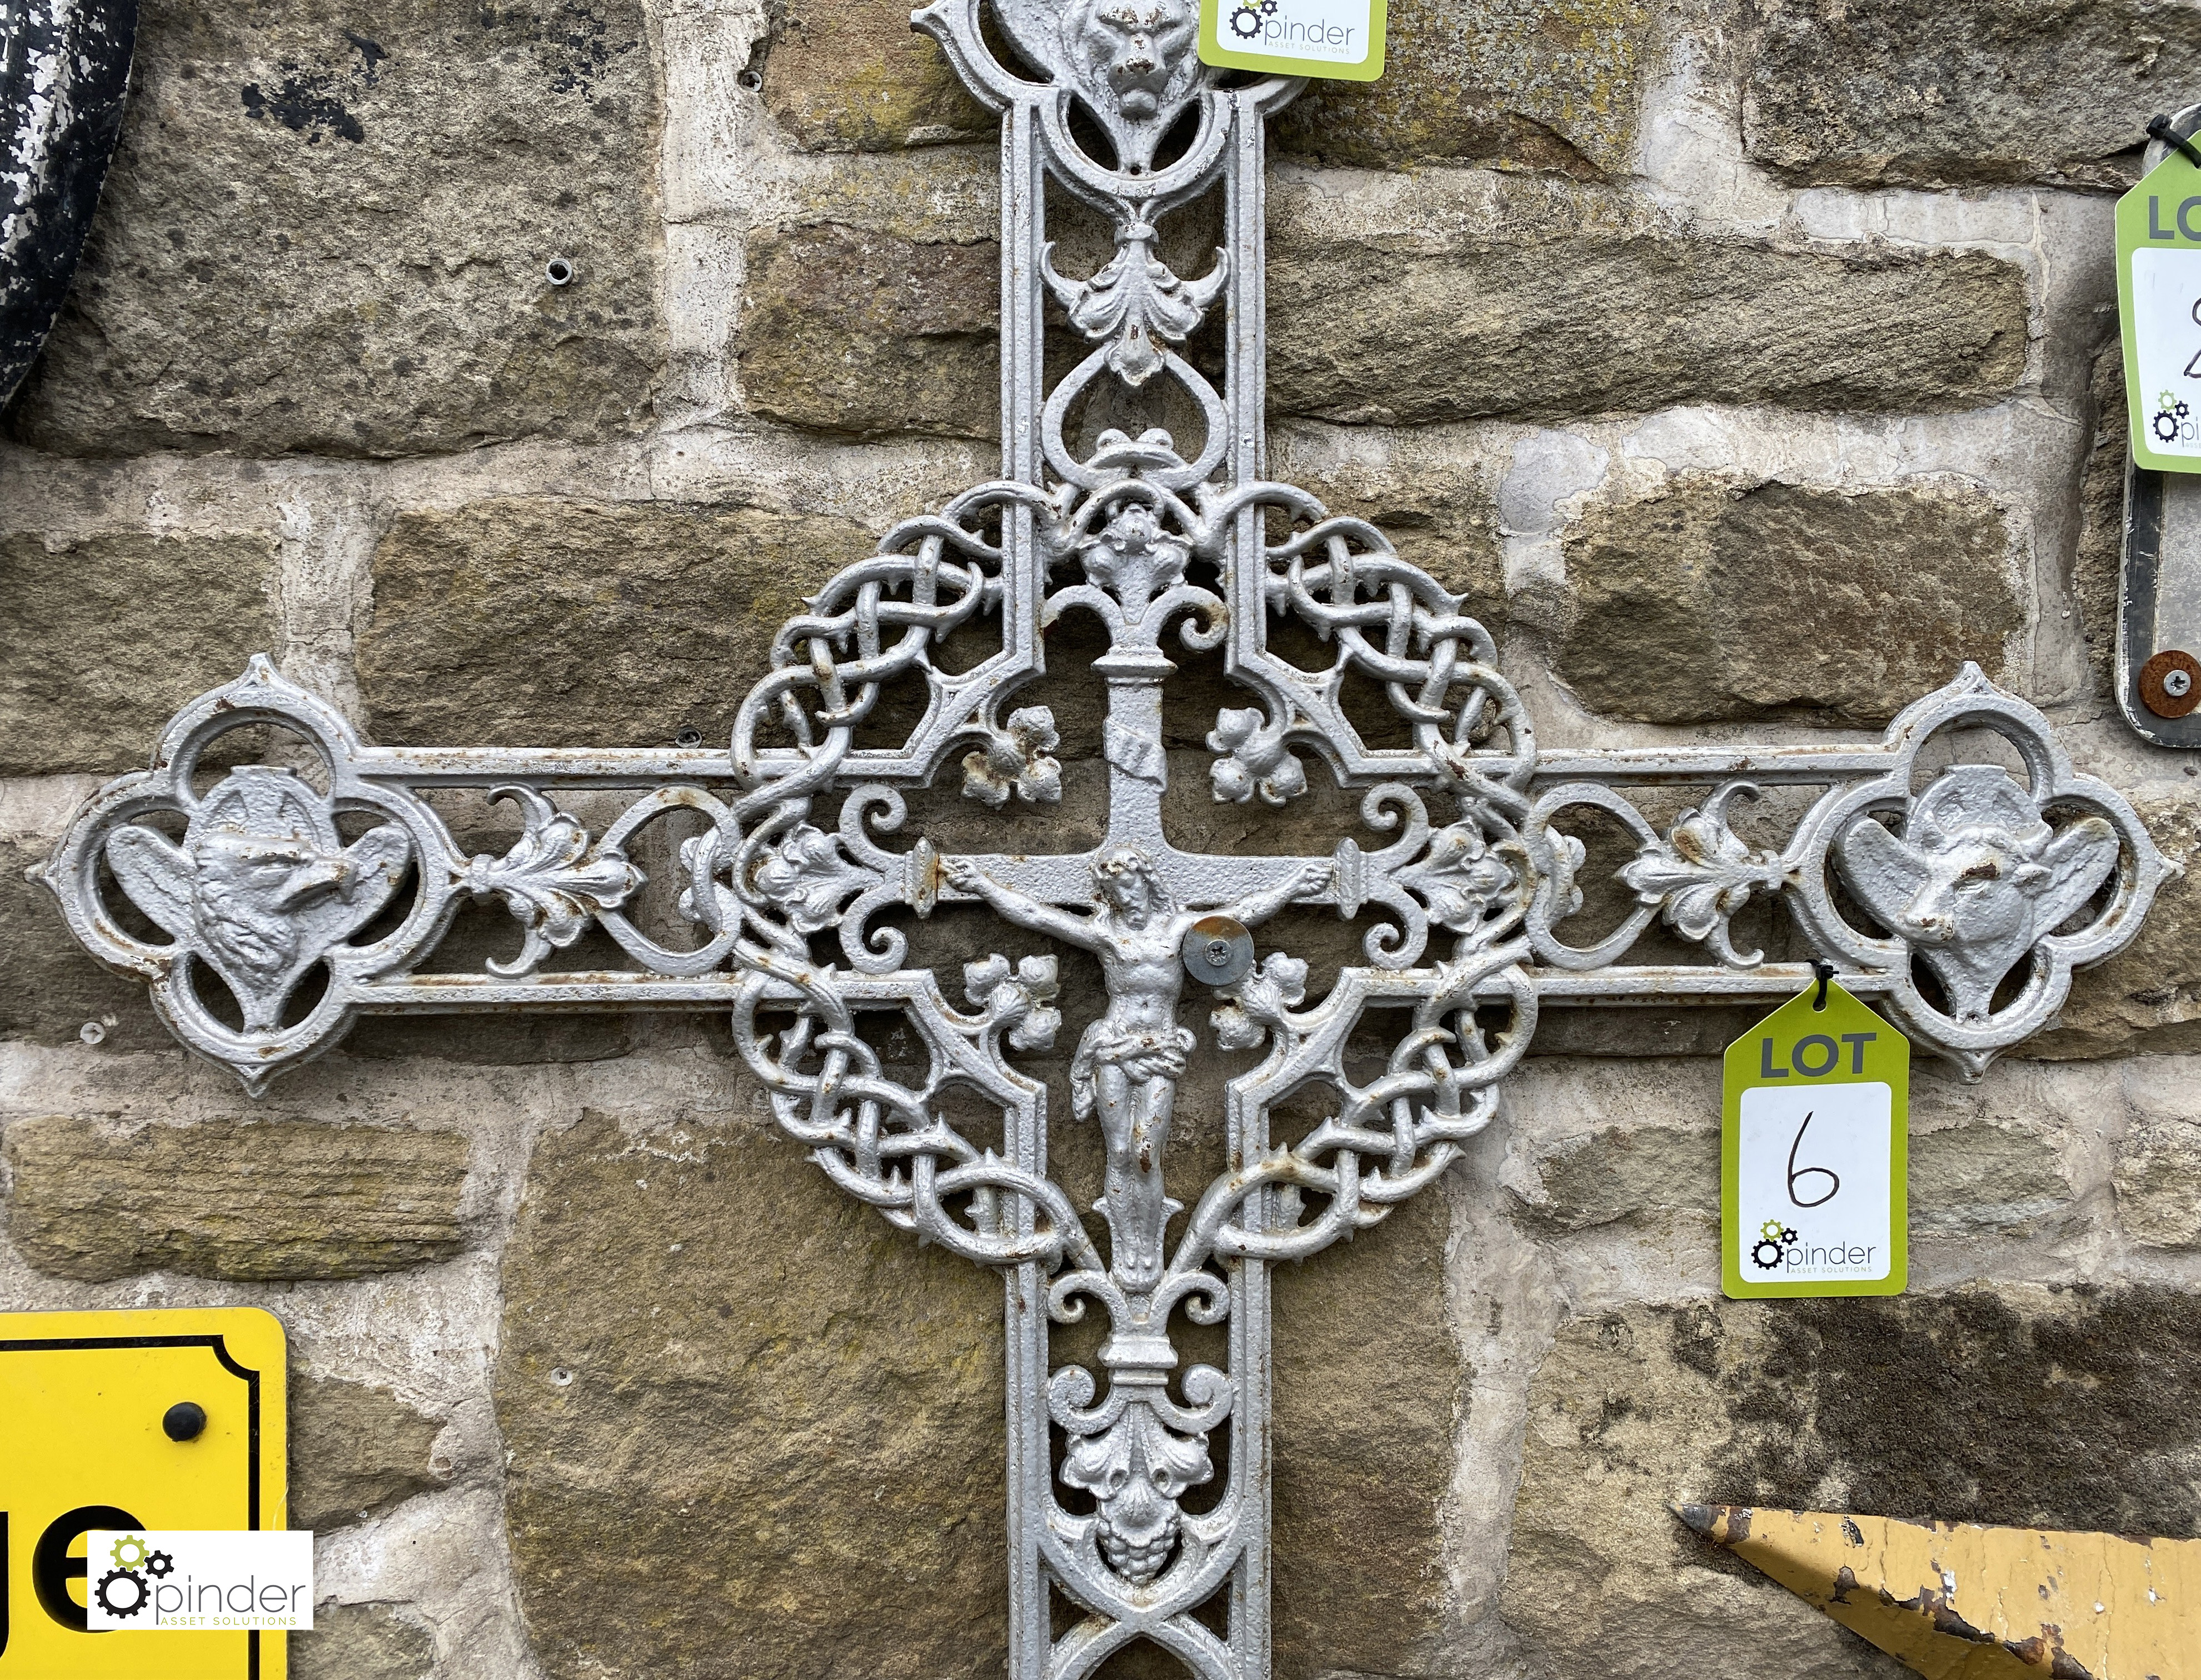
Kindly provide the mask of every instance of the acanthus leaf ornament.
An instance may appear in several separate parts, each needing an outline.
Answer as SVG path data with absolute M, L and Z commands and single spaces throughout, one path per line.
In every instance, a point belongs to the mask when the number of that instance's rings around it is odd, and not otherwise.
M 781 915 L 795 932 L 807 934 L 836 926 L 839 922 L 842 905 L 872 881 L 873 875 L 844 854 L 839 837 L 801 822 L 790 828 L 778 844 L 762 853 L 753 869 L 753 882 L 758 896 Z
M 2041 714 L 1970 667 L 1864 745 L 1545 751 L 1488 630 L 1372 525 L 1263 474 L 1261 227 L 1265 125 L 1300 85 L 1200 67 L 1187 0 L 991 0 L 1018 63 L 996 58 L 975 0 L 936 0 L 914 17 L 1003 124 L 1002 472 L 896 527 L 784 625 L 735 717 L 730 752 L 377 747 L 263 661 L 178 715 L 148 771 L 116 780 L 85 804 L 44 874 L 78 939 L 112 967 L 149 980 L 164 1020 L 250 1086 L 330 1047 L 361 1013 L 658 1005 L 725 1010 L 740 1061 L 784 1131 L 831 1181 L 898 1227 L 1002 1275 L 1009 1345 L 1010 1680 L 1087 1680 L 1134 1641 L 1158 1647 L 1199 1680 L 1263 1680 L 1270 1643 L 1268 1267 L 1350 1238 L 1438 1180 L 1488 1126 L 1547 1007 L 1652 997 L 1776 1001 L 1805 984 L 1811 968 L 1736 951 L 1729 928 L 1750 901 L 1778 900 L 1807 945 L 1916 1039 L 1973 1073 L 2049 1021 L 2078 969 L 2128 945 L 2169 868 L 2121 794 L 2071 767 Z M 1034 852 L 1005 819 L 997 850 L 960 852 L 904 824 L 943 774 L 1006 819 L 1061 792 L 1054 716 L 1012 702 L 1045 673 L 1048 632 L 1073 612 L 1100 624 L 1106 825 L 1083 851 Z M 1243 700 L 1217 716 L 1209 791 L 1254 816 L 1327 785 L 1358 797 L 1362 833 L 1325 837 L 1312 856 L 1191 851 L 1171 835 L 1164 690 L 1183 659 L 1210 655 Z M 1058 1086 L 1014 1060 L 1054 1044 L 1065 972 L 1048 951 L 990 951 L 954 978 L 911 963 L 907 925 L 978 908 L 1098 961 L 1104 994 Z M 1226 1086 L 1224 1171 L 1182 1197 L 1169 1193 L 1180 1086 L 1210 1046 L 1249 1058 Z M 206 907 L 177 860 L 226 825 L 251 840 L 279 932 L 248 940 Z M 634 835 L 678 817 L 684 943 L 660 943 L 628 916 Z M 202 750 L 232 728 L 285 727 L 317 754 L 326 788 L 273 769 L 193 792 Z M 448 973 L 432 966 L 460 897 L 499 894 L 530 932 L 519 963 Z M 1585 896 L 1584 813 L 1635 837 L 1621 923 L 1587 944 L 1570 936 Z M 511 789 L 527 829 L 504 859 L 461 857 L 428 795 Z M 1117 252 L 1089 281 L 1065 280 L 1044 262 L 1050 181 L 1104 218 Z M 1214 271 L 1189 284 L 1159 265 L 1156 229 L 1221 184 L 1229 233 Z M 1360 951 L 1315 998 L 1290 930 L 1309 914 L 1365 922 Z M 2022 759 L 2023 781 L 1973 764 L 1914 791 L 1928 744 L 1981 726 Z M 1752 848 L 1726 819 L 1746 787 L 1807 791 L 1778 850 Z M 1098 1227 L 1053 1171 L 1049 1127 L 1099 1133 Z M 1103 379 L 1158 423 L 1077 442 L 1079 399 Z M 1050 284 L 1092 350 L 1049 386 L 1042 301 Z M 1185 939 L 1199 922 L 1233 923 L 1226 984 L 1189 986 Z M 191 978 L 199 965 L 258 989 L 242 1030 L 208 1010 Z M 556 799 L 576 787 L 633 795 L 594 845 Z M 1095 1310 L 1106 1322 L 1093 1364 L 1049 1365 L 1052 1331 Z M 577 973 L 540 965 L 593 924 L 626 966 Z M 1219 384 L 1178 349 L 1216 302 L 1224 327 Z M 134 937 L 109 904 L 104 863 L 169 939 Z M 1662 916 L 1704 960 L 1630 960 Z M 1186 1324 L 1224 1328 L 1226 1366 L 1182 1363 Z M 1666 834 L 1644 811 L 1676 787 L 1705 790 Z M 279 1004 L 319 963 L 327 983 L 296 1020 Z M 1184 449 L 1159 423 L 1165 395 L 1194 413 Z M 1271 1109 L 1315 1109 L 1288 1140 L 1271 1136 Z M 890 1063 L 877 1047 L 884 1016 L 916 1047 Z M 936 656 L 984 632 L 999 646 L 977 661 Z M 971 1102 L 998 1116 L 977 1141 L 957 1121 Z M 890 685 L 924 695 L 887 729 Z M 1220 1632 L 1199 1613 L 1226 1589 L 1231 1611 Z
M 520 785 L 490 789 L 491 800 L 511 800 L 523 810 L 524 832 L 504 858 L 475 855 L 466 866 L 461 884 L 477 898 L 501 897 L 509 912 L 524 925 L 525 937 L 521 953 L 508 963 L 491 960 L 486 966 L 490 973 L 515 977 L 536 969 L 552 951 L 571 948 L 602 912 L 618 909 L 645 879 L 617 847 L 606 846 L 590 854 L 588 832 L 571 815 L 559 811 L 537 792 Z
M 1525 876 L 1523 869 L 1486 840 L 1478 823 L 1470 821 L 1453 824 L 1432 835 L 1427 856 L 1394 874 L 1394 878 L 1428 903 L 1433 920 L 1455 933 L 1476 933 L 1494 908 L 1511 903 Z
M 1635 892 L 1640 904 L 1658 909 L 1664 923 L 1691 941 L 1705 944 L 1724 962 L 1737 967 L 1754 966 L 1763 960 L 1762 952 L 1738 953 L 1731 942 L 1730 922 L 1756 892 L 1780 889 L 1782 870 L 1779 860 L 1751 848 L 1730 827 L 1726 809 L 1733 798 L 1757 796 L 1754 785 L 1739 781 L 1723 785 L 1701 810 L 1687 810 L 1665 835 L 1646 841 L 1639 854 L 1619 871 L 1620 878 Z
M 1054 269 L 1051 243 L 1042 250 L 1042 272 L 1048 285 L 1067 313 L 1072 325 L 1089 339 L 1110 340 L 1106 365 L 1130 386 L 1141 386 L 1165 366 L 1162 346 L 1181 343 L 1196 329 L 1228 277 L 1228 253 L 1218 249 L 1212 272 L 1194 282 L 1183 280 L 1153 254 L 1156 230 L 1143 220 L 1132 220 L 1118 231 L 1117 254 L 1088 280 L 1066 279 Z

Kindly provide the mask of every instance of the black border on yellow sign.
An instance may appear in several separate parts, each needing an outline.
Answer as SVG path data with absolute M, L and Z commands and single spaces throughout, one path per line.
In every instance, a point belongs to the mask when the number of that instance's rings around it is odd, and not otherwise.
M 76 1351 L 107 1349 L 202 1347 L 208 1348 L 225 1368 L 244 1380 L 248 1387 L 249 1532 L 261 1528 L 262 1467 L 261 1463 L 261 1372 L 240 1364 L 227 1349 L 224 1335 L 217 1333 L 0 1339 L 0 1354 L 17 1352 Z M 248 1680 L 258 1680 L 261 1671 L 261 1630 L 248 1630 Z M 4 1648 L 9 1613 L 4 1578 L 0 1578 L 0 1648 Z

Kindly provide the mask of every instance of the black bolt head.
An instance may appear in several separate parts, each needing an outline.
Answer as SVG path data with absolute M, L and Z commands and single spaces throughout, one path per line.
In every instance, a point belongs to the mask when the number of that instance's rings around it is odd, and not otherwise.
M 162 1431 L 173 1442 L 183 1443 L 195 1439 L 204 1431 L 208 1417 L 203 1408 L 196 1402 L 186 1401 L 179 1402 L 168 1408 L 162 1419 Z

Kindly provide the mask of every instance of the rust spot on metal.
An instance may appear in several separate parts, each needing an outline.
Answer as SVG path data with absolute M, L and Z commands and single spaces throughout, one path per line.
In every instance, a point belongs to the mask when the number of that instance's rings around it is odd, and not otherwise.
M 1972 1624 L 1951 1604 L 1946 1594 L 1928 1588 L 1922 1592 L 1922 1608 L 1927 1612 L 1936 1632 L 1979 1644 L 1996 1644 L 1994 1636 Z
M 2157 652 L 2143 664 L 2138 674 L 2138 687 L 2143 704 L 2155 715 L 2169 720 L 2186 717 L 2201 705 L 2201 662 L 2183 650 L 2169 649 Z

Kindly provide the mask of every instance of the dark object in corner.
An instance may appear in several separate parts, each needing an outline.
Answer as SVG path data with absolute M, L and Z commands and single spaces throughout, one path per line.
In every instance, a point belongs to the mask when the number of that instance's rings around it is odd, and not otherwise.
M 10 395 L 32 363 L 67 294 L 88 231 L 121 122 L 137 21 L 138 0 L 0 0 L 0 402 Z

